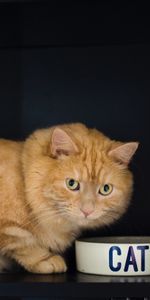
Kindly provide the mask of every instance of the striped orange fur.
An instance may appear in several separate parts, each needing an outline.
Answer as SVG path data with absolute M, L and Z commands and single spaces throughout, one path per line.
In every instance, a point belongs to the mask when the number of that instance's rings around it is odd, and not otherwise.
M 67 268 L 62 255 L 66 248 L 70 246 L 74 239 L 86 228 L 96 228 L 110 224 L 120 217 L 126 210 L 130 202 L 133 186 L 133 178 L 131 173 L 128 168 L 129 163 L 138 146 L 138 142 L 125 143 L 114 141 L 110 139 L 97 130 L 88 128 L 82 124 L 67 124 L 39 130 L 34 132 L 23 142 L 18 142 L 1 139 L 0 142 L 0 271 L 11 268 L 13 260 L 30 272 L 37 273 L 44 273 L 65 272 Z M 67 177 L 76 180 L 79 184 L 79 190 L 71 190 L 67 187 L 66 182 Z M 99 187 L 110 183 L 113 187 L 112 192 L 108 195 L 103 195 L 99 193 Z

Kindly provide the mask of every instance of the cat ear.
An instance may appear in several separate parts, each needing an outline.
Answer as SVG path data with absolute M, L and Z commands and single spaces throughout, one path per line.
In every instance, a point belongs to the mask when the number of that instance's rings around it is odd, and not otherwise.
M 110 156 L 121 162 L 122 164 L 127 165 L 128 165 L 133 156 L 137 149 L 139 145 L 139 143 L 137 142 L 129 142 L 117 147 L 109 152 L 109 156 Z
M 65 131 L 58 127 L 56 127 L 53 132 L 52 134 L 51 143 L 51 152 L 54 157 L 58 157 L 62 154 L 69 156 L 68 155 L 74 154 L 78 152 L 78 149 L 74 142 L 73 142 L 71 138 Z

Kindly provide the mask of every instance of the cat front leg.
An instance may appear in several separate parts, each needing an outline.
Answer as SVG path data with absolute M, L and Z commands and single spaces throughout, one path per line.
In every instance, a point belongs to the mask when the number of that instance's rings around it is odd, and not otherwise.
M 34 273 L 41 273 L 45 274 L 56 273 L 61 273 L 66 272 L 67 268 L 66 264 L 62 256 L 58 255 L 55 255 L 49 252 L 46 248 L 42 248 L 37 245 L 38 246 L 33 248 L 27 247 L 22 248 L 24 249 L 17 249 L 17 251 L 13 253 L 13 258 L 28 271 Z
M 56 273 L 61 273 L 67 270 L 66 264 L 64 260 L 60 255 L 56 255 L 50 252 L 49 249 L 43 246 L 43 247 L 39 244 L 33 234 L 27 230 L 26 230 L 14 225 L 8 225 L 1 228 L 0 241 L 0 250 L 1 254 L 6 255 L 10 258 L 14 259 L 17 263 L 23 267 L 28 271 L 34 273 L 41 273 L 45 274 Z M 3 259 L 1 263 L 5 264 L 4 263 Z
M 65 261 L 62 256 L 58 255 L 52 255 L 45 259 L 40 260 L 37 264 L 32 267 L 29 271 L 35 273 L 63 273 L 67 271 L 67 267 Z

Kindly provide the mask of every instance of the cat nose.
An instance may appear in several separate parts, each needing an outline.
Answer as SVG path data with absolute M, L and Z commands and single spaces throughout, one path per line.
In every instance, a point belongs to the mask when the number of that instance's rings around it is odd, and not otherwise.
M 93 213 L 94 209 L 84 209 L 80 208 L 80 209 L 85 216 L 86 217 Z

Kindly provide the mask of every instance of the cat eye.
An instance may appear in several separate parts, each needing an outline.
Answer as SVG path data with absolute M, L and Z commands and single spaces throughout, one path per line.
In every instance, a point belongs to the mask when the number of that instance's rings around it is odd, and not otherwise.
M 80 189 L 80 183 L 76 180 L 71 178 L 67 178 L 69 179 L 66 179 L 66 185 L 68 188 L 69 189 L 73 191 L 76 191 Z
M 99 193 L 100 194 L 105 196 L 110 194 L 112 192 L 113 188 L 114 187 L 110 184 L 107 184 L 100 186 Z

